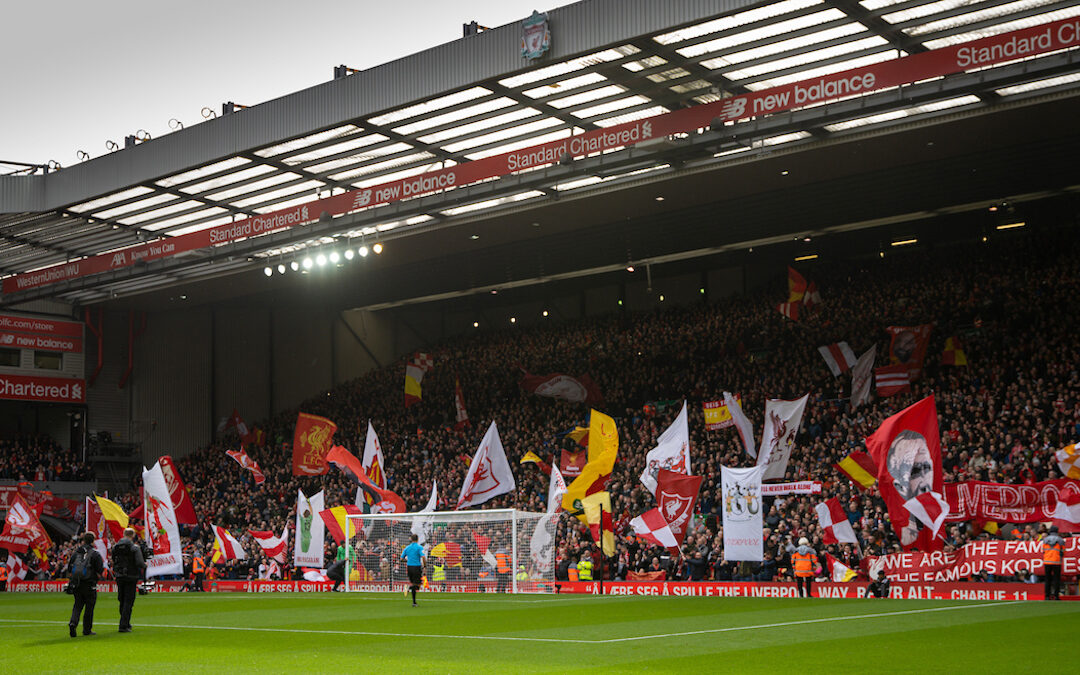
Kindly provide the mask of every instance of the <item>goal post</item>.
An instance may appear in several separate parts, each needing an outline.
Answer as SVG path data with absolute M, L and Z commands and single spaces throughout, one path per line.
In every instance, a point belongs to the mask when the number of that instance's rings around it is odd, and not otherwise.
M 426 552 L 422 591 L 497 593 L 552 593 L 555 589 L 555 543 L 559 514 L 534 513 L 510 509 L 347 515 L 345 535 L 353 550 L 346 556 L 345 591 L 405 591 L 409 585 L 407 567 L 401 555 L 415 533 Z

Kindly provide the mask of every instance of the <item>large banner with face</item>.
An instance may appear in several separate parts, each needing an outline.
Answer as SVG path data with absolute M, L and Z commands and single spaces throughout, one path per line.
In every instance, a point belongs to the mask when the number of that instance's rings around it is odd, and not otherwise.
M 886 419 L 875 433 L 866 439 L 866 446 L 877 467 L 877 486 L 888 508 L 889 518 L 906 551 L 915 548 L 925 551 L 941 549 L 941 538 L 936 537 L 915 518 L 911 516 L 904 504 L 927 492 L 941 494 L 943 487 L 940 441 L 934 398 L 930 396 Z
M 724 555 L 727 560 L 740 561 L 761 561 L 763 557 L 763 522 L 761 488 L 762 475 L 765 471 L 765 466 L 742 469 L 734 469 L 722 465 L 722 511 L 724 550 Z
M 146 540 L 154 553 L 147 562 L 146 577 L 173 574 L 183 574 L 183 564 L 181 554 L 181 544 L 176 515 L 168 487 L 160 463 L 155 463 L 154 467 L 143 471 L 145 532 Z

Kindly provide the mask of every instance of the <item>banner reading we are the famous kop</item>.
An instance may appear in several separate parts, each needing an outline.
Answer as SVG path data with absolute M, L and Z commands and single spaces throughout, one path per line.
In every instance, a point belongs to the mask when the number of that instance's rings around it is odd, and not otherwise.
M 2 283 L 3 293 L 7 294 L 177 255 L 189 251 L 259 236 L 313 222 L 325 212 L 331 216 L 413 198 L 559 162 L 564 155 L 578 157 L 636 145 L 649 140 L 708 127 L 716 120 L 732 122 L 882 90 L 1073 47 L 1080 45 L 1080 19 L 1068 18 L 1036 26 L 773 87 L 580 134 L 388 182 L 365 187 L 196 232 L 180 235 L 5 278 Z
M 948 582 L 961 580 L 972 576 L 983 570 L 995 576 L 1013 576 L 1023 569 L 1036 574 L 1043 574 L 1042 545 L 1037 541 L 976 541 L 968 544 L 954 552 L 911 552 L 864 559 L 863 564 L 869 570 L 881 569 L 892 581 L 913 582 Z M 1076 575 L 1080 570 L 1080 538 L 1067 538 L 1065 542 L 1065 550 L 1062 560 L 1062 576 Z
M 945 484 L 945 496 L 950 508 L 947 522 L 954 522 L 971 520 L 1016 523 L 1026 523 L 1053 520 L 1058 501 L 1058 494 L 1071 485 L 1076 490 L 1080 491 L 1080 479 L 1058 479 L 1023 485 L 1016 485 L 975 481 Z

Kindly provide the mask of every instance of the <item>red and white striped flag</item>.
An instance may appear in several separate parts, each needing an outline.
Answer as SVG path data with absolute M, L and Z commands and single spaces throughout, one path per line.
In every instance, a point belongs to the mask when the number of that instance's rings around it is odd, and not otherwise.
M 931 536 L 937 535 L 950 511 L 948 504 L 940 494 L 931 491 L 922 493 L 916 497 L 905 502 L 904 506 L 909 513 L 931 530 Z
M 799 317 L 799 302 L 784 302 L 786 303 L 781 303 L 777 306 L 777 310 L 784 316 L 791 320 L 798 321 Z
M 1057 505 L 1053 517 L 1053 524 L 1057 526 L 1061 532 L 1080 532 L 1080 492 L 1074 484 L 1070 484 L 1059 493 Z
M 824 544 L 847 543 L 853 543 L 858 545 L 858 540 L 851 524 L 848 519 L 846 514 L 838 499 L 834 497 L 815 506 L 819 522 L 824 534 L 823 539 Z
M 261 485 L 266 481 L 265 476 L 260 469 L 257 463 L 248 456 L 245 450 L 242 447 L 238 450 L 232 450 L 226 451 L 227 455 L 239 463 L 243 468 L 252 472 L 256 485 Z
M 857 579 L 857 572 L 842 563 L 830 554 L 826 553 L 826 560 L 828 565 L 831 581 L 837 583 L 848 582 Z
M 213 529 L 215 536 L 215 542 L 223 556 L 224 560 L 238 560 L 246 558 L 246 554 L 239 542 L 228 531 L 221 527 L 214 525 Z
M 279 562 L 272 558 L 266 570 L 267 579 L 280 579 L 282 575 L 282 571 Z
M 847 372 L 854 366 L 857 360 L 854 353 L 846 341 L 835 343 L 819 347 L 818 350 L 821 354 L 834 377 L 839 377 L 842 373 Z
M 673 554 L 677 554 L 679 549 L 675 535 L 672 531 L 658 508 L 654 508 L 631 520 L 630 524 L 635 534 L 652 544 L 665 547 Z
M 910 388 L 910 379 L 907 364 L 897 364 L 875 369 L 875 379 L 877 394 L 881 397 L 888 397 L 907 390 Z
M 265 555 L 274 560 L 283 564 L 285 561 L 285 554 L 287 546 L 288 530 L 286 525 L 280 537 L 275 536 L 273 532 L 269 531 L 247 531 L 259 545 Z

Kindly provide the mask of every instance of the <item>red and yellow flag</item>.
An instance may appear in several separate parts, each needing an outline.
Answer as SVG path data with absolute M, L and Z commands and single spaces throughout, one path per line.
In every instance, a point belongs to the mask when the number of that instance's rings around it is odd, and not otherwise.
M 587 523 L 583 501 L 585 497 L 599 492 L 603 490 L 610 475 L 617 457 L 619 442 L 618 432 L 613 418 L 593 409 L 590 418 L 589 433 L 588 460 L 580 475 L 570 484 L 563 498 L 563 508 L 569 513 L 577 516 L 583 523 Z
M 877 469 L 873 459 L 867 453 L 860 451 L 855 451 L 834 466 L 863 490 L 869 490 L 876 482 Z
M 319 514 L 326 526 L 327 530 L 338 544 L 344 543 L 345 538 L 347 515 L 359 515 L 363 512 L 359 507 L 352 504 L 346 504 L 321 511 Z M 359 524 L 354 522 L 347 527 L 351 538 L 355 536 L 360 529 Z
M 301 412 L 298 416 L 295 429 L 293 447 L 293 475 L 297 476 L 326 474 L 328 470 L 328 465 L 325 458 L 332 445 L 332 440 L 337 428 L 335 423 L 326 418 Z

